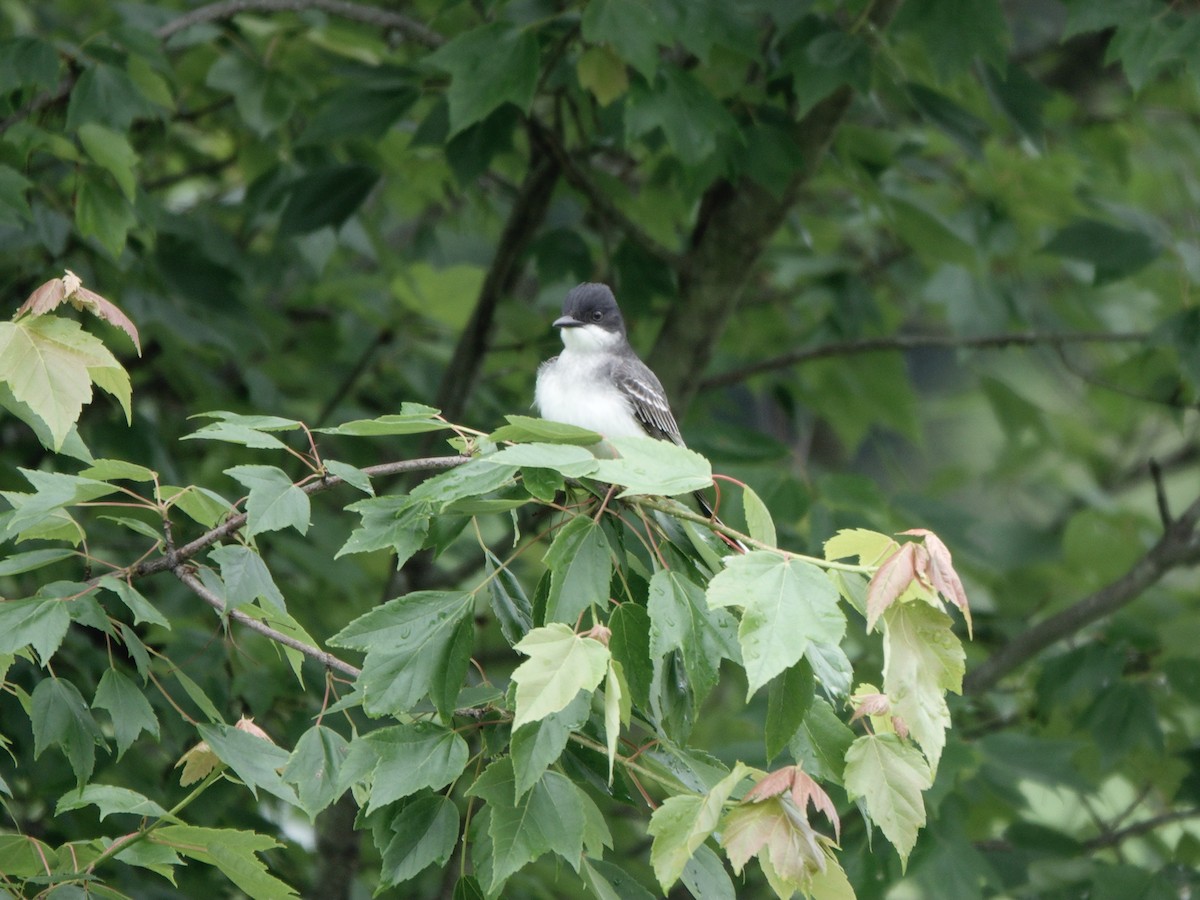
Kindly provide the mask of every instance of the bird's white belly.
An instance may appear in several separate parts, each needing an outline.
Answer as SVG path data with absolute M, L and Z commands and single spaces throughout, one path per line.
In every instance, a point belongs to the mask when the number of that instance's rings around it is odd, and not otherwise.
M 601 370 L 604 361 L 590 358 L 592 354 L 576 354 L 566 351 L 553 361 L 545 364 L 539 370 L 535 391 L 535 404 L 542 417 L 598 432 L 607 438 L 633 436 L 644 436 L 645 432 L 634 417 L 628 399 L 614 386 L 607 386 Z

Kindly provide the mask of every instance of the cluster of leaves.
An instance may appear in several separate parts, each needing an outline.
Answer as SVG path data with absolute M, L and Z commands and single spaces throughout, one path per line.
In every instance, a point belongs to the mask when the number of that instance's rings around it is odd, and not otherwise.
M 944 693 L 961 690 L 964 656 L 942 602 L 968 607 L 945 546 L 930 532 L 905 545 L 872 531 L 843 532 L 826 543 L 826 561 L 775 548 L 775 527 L 761 498 L 743 486 L 750 549 L 724 557 L 704 518 L 651 495 L 686 494 L 713 484 L 707 459 L 668 442 L 623 438 L 598 458 L 590 449 L 598 434 L 516 415 L 489 436 L 451 426 L 433 409 L 410 403 L 401 413 L 320 430 L 321 434 L 377 437 L 454 429 L 468 454 L 408 491 L 375 495 L 370 472 L 318 455 L 316 435 L 296 420 L 220 413 L 189 437 L 281 453 L 288 433 L 306 434 L 310 473 L 297 482 L 280 466 L 244 463 L 224 471 L 248 490 L 235 502 L 204 486 L 169 487 L 143 465 L 100 459 L 77 474 L 24 471 L 32 491 L 5 493 L 4 535 L 18 545 L 47 540 L 69 546 L 16 552 L 3 562 L 3 573 L 35 572 L 73 557 L 86 558 L 94 511 L 142 509 L 161 521 L 158 532 L 143 520 L 122 515 L 109 521 L 151 542 L 137 561 L 83 581 L 47 583 L 33 596 L 0 604 L 3 669 L 31 667 L 8 683 L 30 720 L 36 756 L 57 747 L 77 782 L 55 805 L 59 813 L 96 805 L 102 817 L 132 813 L 143 820 L 132 832 L 52 846 L 31 836 L 10 835 L 0 848 L 9 882 L 103 885 L 108 861 L 150 870 L 172 881 L 185 858 L 212 865 L 252 897 L 293 896 L 256 854 L 277 844 L 269 837 L 234 829 L 207 829 L 185 820 L 186 808 L 222 778 L 314 817 L 350 790 L 380 850 L 382 888 L 407 881 L 459 854 L 460 893 L 497 896 L 516 873 L 548 852 L 558 855 L 601 897 L 629 877 L 603 859 L 614 805 L 652 806 L 650 862 L 664 893 L 682 878 L 697 891 L 733 897 L 733 885 L 708 841 L 716 838 L 737 874 L 754 858 L 778 896 L 852 897 L 833 839 L 808 822 L 810 804 L 841 830 L 836 806 L 820 782 L 843 787 L 906 861 L 925 817 L 922 793 L 930 787 L 950 722 Z M 213 606 L 228 629 L 260 621 L 305 688 L 304 660 L 326 655 L 294 619 L 262 553 L 264 536 L 287 529 L 306 535 L 312 514 L 306 487 L 328 487 L 346 482 L 370 496 L 349 506 L 360 519 L 338 554 L 388 550 L 402 567 L 422 546 L 444 544 L 467 527 L 475 534 L 488 574 L 470 590 L 421 590 L 402 595 L 345 624 L 327 643 L 365 654 L 349 690 L 334 703 L 329 692 L 312 725 L 287 749 L 247 718 L 232 726 L 207 693 L 174 665 L 163 667 L 143 630 L 173 626 L 137 587 L 140 577 L 167 570 Z M 169 808 L 153 796 L 96 779 L 96 748 L 109 743 L 92 710 L 108 713 L 118 761 L 139 741 L 160 738 L 160 719 L 149 699 L 169 672 L 200 711 L 195 745 L 179 759 L 181 788 L 200 784 Z M 692 724 L 719 677 L 722 658 L 741 666 L 748 700 L 765 688 L 771 712 L 764 735 L 766 760 L 788 750 L 794 761 L 770 773 L 710 758 L 688 743 Z M 849 702 L 854 671 L 841 646 L 849 622 L 838 596 L 884 635 L 883 693 L 864 683 L 855 694 L 870 726 L 857 738 L 836 712 Z M 73 681 L 54 672 L 56 655 L 75 627 L 102 634 L 111 658 L 89 701 Z M 482 537 L 490 519 L 532 508 L 558 513 L 558 520 L 500 560 Z M 521 660 L 506 677 L 475 664 L 477 615 L 487 609 Z M 510 564 L 551 535 L 538 585 L 526 591 Z M 209 530 L 184 546 L 175 543 L 189 524 Z M 560 506 L 557 497 L 591 492 L 593 501 Z M 33 414 L 61 406 L 32 399 Z M 567 777 L 577 767 L 593 773 L 587 780 Z
M 290 751 L 338 700 L 313 685 L 341 692 L 357 666 L 312 648 L 395 595 L 479 593 L 449 644 L 456 666 L 472 618 L 475 661 L 500 685 L 522 658 L 511 649 L 544 614 L 555 581 L 504 602 L 605 540 L 619 561 L 644 551 L 580 523 L 551 559 L 496 549 L 551 526 L 532 514 L 569 468 L 516 467 L 521 485 L 442 509 L 408 480 L 462 460 L 429 456 L 437 432 L 402 432 L 433 414 L 413 397 L 488 431 L 529 404 L 532 371 L 557 345 L 548 325 L 567 287 L 584 278 L 613 284 L 639 346 L 668 389 L 689 444 L 760 495 L 771 516 L 726 482 L 722 518 L 766 544 L 818 555 L 830 536 L 864 527 L 902 541 L 889 561 L 842 534 L 849 566 L 888 564 L 873 594 L 838 604 L 851 616 L 839 646 L 868 681 L 846 685 L 850 707 L 818 688 L 794 739 L 787 697 L 806 697 L 836 666 L 822 656 L 833 625 L 745 702 L 750 679 L 736 633 L 724 630 L 684 664 L 685 629 L 647 647 L 649 689 L 610 635 L 609 654 L 629 689 L 610 708 L 607 666 L 592 711 L 566 709 L 518 729 L 531 734 L 569 712 L 587 723 L 551 768 L 598 802 L 628 878 L 652 886 L 643 817 L 607 816 L 609 761 L 616 793 L 684 796 L 631 767 L 666 768 L 700 798 L 744 763 L 777 779 L 706 810 L 809 808 L 814 777 L 843 818 L 836 858 L 858 894 L 1122 896 L 1195 892 L 1200 861 L 1195 580 L 1176 573 L 1199 559 L 1194 499 L 1200 352 L 1196 12 L 1155 0 L 1050 2 L 682 0 L 373 4 L 312 0 L 131 4 L 12 0 L 0 8 L 0 293 L 28 310 L 0 328 L 1 482 L 30 522 L 65 498 L 0 579 L 5 597 L 63 599 L 109 573 L 81 604 L 45 605 L 47 652 L 68 608 L 94 624 L 68 625 L 32 711 L 76 735 L 65 755 L 25 728 L 9 729 L 5 825 L 42 843 L 5 845 L 46 893 L 97 832 L 94 807 L 65 802 L 90 758 L 93 784 L 134 791 L 170 812 L 182 798 L 162 783 L 188 749 L 247 745 L 281 758 L 234 722 L 244 714 Z M 344 897 L 390 879 L 413 832 L 390 832 L 386 806 L 361 841 L 349 793 L 309 824 L 278 796 L 224 784 L 227 768 L 186 787 L 202 794 L 125 852 L 168 867 L 187 896 L 227 891 L 227 873 L 262 870 L 315 896 Z M 875 842 L 811 743 L 836 747 L 862 728 L 924 760 L 934 780 L 907 867 Z M 944 537 L 969 584 L 976 630 L 959 703 L 953 658 L 923 649 L 920 674 L 889 654 L 921 645 L 920 596 L 959 598 L 928 535 L 895 535 L 919 522 Z M 721 571 L 672 513 L 646 510 L 666 544 L 704 563 L 681 590 L 711 617 L 755 625 L 755 606 L 709 607 L 706 574 Z M 585 600 L 554 593 L 556 606 L 606 609 L 618 622 L 556 620 L 579 636 L 636 617 L 617 563 Z M 715 877 L 720 849 L 760 889 L 747 827 L 731 846 L 704 839 L 682 873 L 693 884 Z M 511 893 L 565 893 L 576 880 L 550 851 L 509 878 Z M 439 682 L 421 704 L 424 719 L 476 708 L 515 712 L 515 694 L 498 701 L 468 667 L 476 698 L 459 707 Z M 43 669 L 18 660 L 0 697 L 0 721 L 23 723 Z M 666 749 L 622 744 L 660 720 L 691 747 L 689 767 L 717 762 L 701 782 Z M 129 351 L 120 320 L 84 284 L 121 302 L 145 353 L 129 371 L 137 403 L 110 356 Z M 605 859 L 580 866 L 594 893 L 641 896 Z M 397 888 L 407 896 L 444 894 L 460 869 L 458 858 Z M 138 894 L 144 870 L 109 862 L 122 844 L 93 869 L 114 889 Z M 229 440 L 178 440 L 200 409 L 236 410 L 205 427 Z M 493 802 L 482 795 L 461 810 L 460 832 L 483 848 L 490 824 L 464 814 Z M 374 485 L 388 498 L 342 515 L 343 492 Z M 102 824 L 132 834 L 146 811 L 117 790 L 127 809 Z M 505 726 L 451 718 L 471 748 Z M 628 587 L 649 606 L 656 561 L 647 556 Z M 625 699 L 632 712 L 610 757 L 607 716 Z M 472 767 L 442 793 L 461 805 L 463 783 L 483 774 Z M 117 577 L 153 543 L 158 549 L 128 581 Z M 352 705 L 343 711 L 364 734 L 375 724 Z M 605 478 L 579 453 L 577 479 Z M 448 809 L 415 810 L 447 831 Z M 527 429 L 512 451 L 547 440 Z M 81 307 L 86 332 L 59 315 Z M 762 676 L 776 647 L 751 657 Z M 916 679 L 925 701 L 895 687 Z

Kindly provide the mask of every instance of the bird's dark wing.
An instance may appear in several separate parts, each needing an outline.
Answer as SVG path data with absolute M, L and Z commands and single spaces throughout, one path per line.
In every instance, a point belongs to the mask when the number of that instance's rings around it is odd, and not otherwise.
M 626 356 L 615 364 L 611 373 L 613 381 L 622 394 L 629 400 L 634 416 L 650 436 L 684 446 L 683 440 L 661 384 L 651 370 L 636 357 Z

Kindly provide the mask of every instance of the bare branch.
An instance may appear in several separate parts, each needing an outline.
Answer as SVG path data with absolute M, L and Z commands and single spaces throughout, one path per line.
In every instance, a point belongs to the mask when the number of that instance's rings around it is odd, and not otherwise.
M 979 694 L 994 686 L 999 680 L 1046 648 L 1126 606 L 1174 567 L 1200 563 L 1200 537 L 1195 534 L 1195 526 L 1200 517 L 1200 498 L 1177 519 L 1172 521 L 1157 543 L 1120 578 L 1058 613 L 1036 624 L 1016 636 L 980 666 L 971 672 L 964 681 L 964 694 Z
M 1089 851 L 1116 846 L 1126 840 L 1147 834 L 1165 825 L 1194 818 L 1200 818 L 1200 808 L 1193 808 L 1170 811 L 1132 824 L 1124 828 L 1102 834 L 1086 842 L 1083 846 Z
M 720 387 L 741 382 L 754 375 L 769 371 L 785 368 L 822 358 L 888 351 L 904 351 L 923 348 L 996 349 L 1017 346 L 1060 345 L 1074 343 L 1118 343 L 1141 342 L 1150 338 L 1147 332 L 1042 332 L 1029 331 L 975 336 L 939 335 L 895 335 L 886 337 L 834 342 L 813 347 L 799 349 L 704 379 L 701 383 L 702 388 Z
M 247 518 L 246 513 L 239 513 L 199 537 L 175 549 L 174 557 L 166 556 L 147 561 L 136 566 L 130 572 L 131 577 L 140 577 L 169 570 L 175 565 L 194 556 L 208 547 L 238 531 L 245 525 Z M 463 456 L 443 456 L 397 461 L 364 468 L 364 472 L 372 477 L 378 477 L 410 472 L 451 468 L 466 462 L 470 458 Z M 330 475 L 302 486 L 301 490 L 310 495 L 338 486 L 345 481 L 339 477 Z
M 431 48 L 440 46 L 445 40 L 440 34 L 406 15 L 393 11 L 342 0 L 221 0 L 221 1 L 197 8 L 159 28 L 155 34 L 164 41 L 177 33 L 198 24 L 227 19 L 244 12 L 298 12 L 316 10 L 338 17 L 385 29 L 394 29 L 409 39 Z
M 187 587 L 221 614 L 225 614 L 259 634 L 308 656 L 328 668 L 334 669 L 354 678 L 361 674 L 361 670 L 335 656 L 281 632 L 238 610 L 229 610 L 222 600 L 205 586 L 187 567 L 182 565 L 174 568 L 172 573 Z

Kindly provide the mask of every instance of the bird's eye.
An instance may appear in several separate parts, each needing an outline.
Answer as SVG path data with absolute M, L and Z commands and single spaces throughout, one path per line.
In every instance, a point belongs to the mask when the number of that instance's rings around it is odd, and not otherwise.
M 598 322 L 602 320 L 604 313 L 600 310 L 594 310 L 591 314 L 591 320 L 594 322 Z

